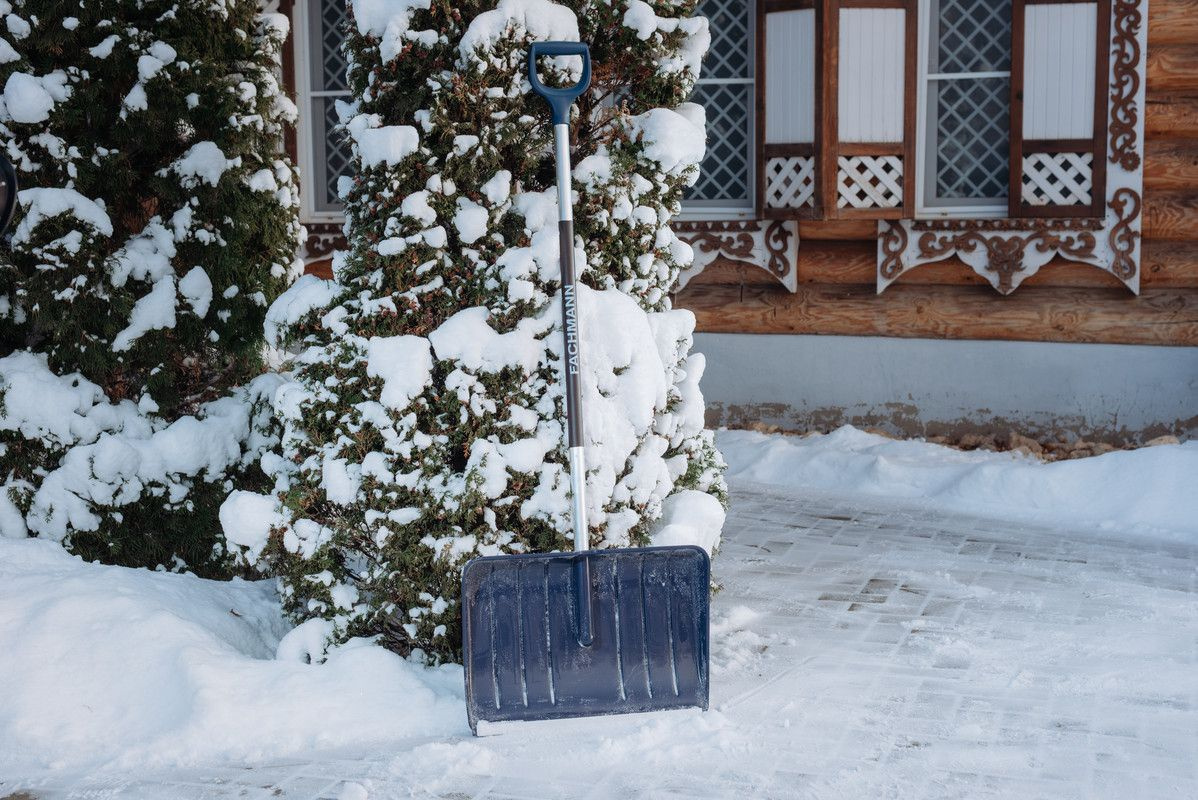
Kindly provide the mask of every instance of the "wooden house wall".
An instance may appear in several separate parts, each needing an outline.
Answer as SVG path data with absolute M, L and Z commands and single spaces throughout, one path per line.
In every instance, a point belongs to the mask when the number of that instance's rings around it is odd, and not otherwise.
M 798 292 L 790 293 L 763 271 L 719 260 L 693 279 L 676 298 L 677 305 L 694 310 L 700 332 L 865 335 L 908 337 L 1157 344 L 1198 346 L 1198 0 L 1151 0 L 1148 28 L 1143 247 L 1140 296 L 1133 295 L 1112 275 L 1087 265 L 1057 259 L 1026 280 L 1014 293 L 1003 297 L 971 269 L 956 259 L 912 269 L 880 295 L 876 293 L 877 222 L 864 220 L 799 221 Z

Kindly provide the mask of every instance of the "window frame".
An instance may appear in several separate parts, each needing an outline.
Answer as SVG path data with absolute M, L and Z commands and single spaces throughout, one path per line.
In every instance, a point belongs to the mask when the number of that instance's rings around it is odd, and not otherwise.
M 758 55 L 760 0 L 745 0 L 747 37 L 744 54 L 752 73 L 749 78 L 704 78 L 701 71 L 695 86 L 712 85 L 748 85 L 746 148 L 746 181 L 747 195 L 742 205 L 730 205 L 724 200 L 683 200 L 680 214 L 675 217 L 681 221 L 695 221 L 729 219 L 752 219 L 758 216 L 758 200 L 760 172 L 758 142 L 760 126 L 761 100 L 760 87 L 762 83 L 760 74 L 761 64 Z
M 294 34 L 293 39 L 294 57 L 295 99 L 298 112 L 296 127 L 296 153 L 300 179 L 301 221 L 305 223 L 339 223 L 345 220 L 345 210 L 317 210 L 316 205 L 317 188 L 314 178 L 320 162 L 317 158 L 317 144 L 314 137 L 314 121 L 318 112 L 319 100 L 325 97 L 350 97 L 350 91 L 314 89 L 312 82 L 313 63 L 320 63 L 322 52 L 312 47 L 312 37 L 315 30 L 310 12 L 311 0 L 297 0 L 294 4 Z
M 989 219 L 1007 217 L 1010 206 L 1010 198 L 977 198 L 965 200 L 959 204 L 930 205 L 928 196 L 929 182 L 935 179 L 936 156 L 930 149 L 934 140 L 929 129 L 932 112 L 930 87 L 937 80 L 1006 78 L 1011 88 L 1015 77 L 1014 62 L 1014 2 L 1012 8 L 1011 70 L 1005 71 L 983 71 L 967 73 L 931 73 L 929 67 L 932 56 L 933 2 L 939 8 L 940 0 L 918 0 L 916 15 L 917 41 L 916 95 L 914 112 L 916 128 L 912 177 L 915 193 L 913 219 Z M 1008 194 L 1015 183 L 1010 176 L 1017 171 L 1013 159 L 1013 133 L 1008 130 Z M 1013 90 L 1008 93 L 1007 104 L 1008 121 L 1012 119 L 1011 115 Z M 941 201 L 949 198 L 934 198 Z
M 1020 165 L 1018 169 L 1012 169 L 1010 179 L 1008 218 L 1033 218 L 1066 219 L 1083 217 L 1102 218 L 1107 214 L 1107 170 L 1108 96 L 1112 89 L 1110 70 L 1111 47 L 1111 0 L 1012 0 L 1011 152 L 1011 163 Z M 1026 7 L 1037 5 L 1091 4 L 1096 6 L 1094 109 L 1091 139 L 1040 140 L 1026 139 L 1023 134 L 1025 73 Z M 1060 206 L 1033 206 L 1022 203 L 1023 157 L 1028 152 L 1088 152 L 1092 153 L 1091 202 L 1089 206 L 1076 205 Z

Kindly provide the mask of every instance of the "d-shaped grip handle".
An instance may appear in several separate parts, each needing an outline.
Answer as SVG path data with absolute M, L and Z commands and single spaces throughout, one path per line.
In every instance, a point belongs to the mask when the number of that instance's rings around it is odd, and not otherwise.
M 570 106 L 577 97 L 588 89 L 591 73 L 591 64 L 589 48 L 585 43 L 566 41 L 554 41 L 550 42 L 534 42 L 529 49 L 528 62 L 528 77 L 533 89 L 548 102 L 552 110 L 553 124 L 568 124 Z M 546 87 L 537 77 L 537 59 L 543 56 L 580 56 L 583 62 L 582 75 L 574 86 L 562 88 Z

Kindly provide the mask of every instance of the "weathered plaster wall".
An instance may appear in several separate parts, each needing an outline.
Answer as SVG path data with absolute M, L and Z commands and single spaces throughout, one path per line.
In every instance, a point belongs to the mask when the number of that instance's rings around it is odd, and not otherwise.
M 1198 436 L 1198 348 L 994 341 L 903 339 L 865 337 L 729 334 L 696 334 L 696 349 L 708 358 L 702 388 L 707 399 L 709 424 L 739 426 L 754 422 L 780 426 L 784 430 L 826 430 L 847 423 L 908 436 L 959 436 L 969 433 L 1004 433 L 1011 429 L 1037 438 L 1063 432 L 1113 444 L 1138 443 L 1166 433 L 1185 438 Z

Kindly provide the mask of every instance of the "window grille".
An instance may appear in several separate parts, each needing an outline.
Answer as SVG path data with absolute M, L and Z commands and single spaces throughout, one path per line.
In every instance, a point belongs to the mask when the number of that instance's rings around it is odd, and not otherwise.
M 753 4 L 744 0 L 701 0 L 695 13 L 708 18 L 712 41 L 702 69 L 702 75 L 690 100 L 705 107 L 707 127 L 707 148 L 699 180 L 686 194 L 685 208 L 689 211 L 751 209 L 753 205 L 754 153 L 754 85 Z
M 308 79 L 306 96 L 310 161 L 307 166 L 311 180 L 309 196 L 312 204 L 311 211 L 317 214 L 338 214 L 344 209 L 337 195 L 338 178 L 349 173 L 350 149 L 344 138 L 335 128 L 338 122 L 335 106 L 336 100 L 348 98 L 349 94 L 346 78 L 346 63 L 341 51 L 346 17 L 345 0 L 307 0 L 309 48 Z

